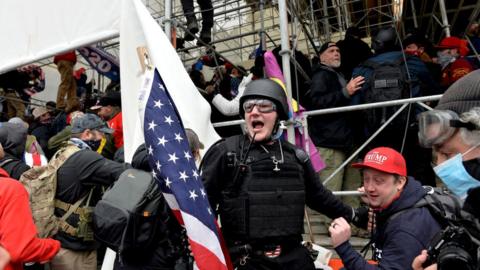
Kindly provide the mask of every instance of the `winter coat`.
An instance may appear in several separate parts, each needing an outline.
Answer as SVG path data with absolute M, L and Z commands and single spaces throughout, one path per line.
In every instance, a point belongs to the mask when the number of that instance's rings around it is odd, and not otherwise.
M 23 269 L 23 264 L 27 262 L 45 262 L 51 260 L 60 249 L 60 242 L 52 239 L 43 239 L 37 238 L 37 231 L 32 216 L 29 203 L 29 196 L 25 188 L 18 181 L 11 179 L 5 171 L 0 168 L 0 245 L 7 250 L 11 258 L 10 263 L 6 266 L 5 270 L 19 270 Z
M 345 81 L 340 73 L 325 65 L 321 64 L 315 69 L 310 90 L 306 92 L 303 104 L 307 110 L 315 110 L 347 106 L 350 104 L 350 98 L 345 87 Z M 330 148 L 342 150 L 349 150 L 353 143 L 352 131 L 349 117 L 349 113 L 336 113 L 330 114 L 308 117 L 309 134 L 314 144 L 318 147 Z

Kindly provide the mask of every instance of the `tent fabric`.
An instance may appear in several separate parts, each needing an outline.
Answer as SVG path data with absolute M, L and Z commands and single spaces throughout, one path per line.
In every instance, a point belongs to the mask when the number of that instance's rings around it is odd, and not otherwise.
M 0 43 L 0 74 L 14 68 L 55 55 L 55 54 L 103 40 L 110 39 L 119 35 L 120 12 L 121 0 L 110 0 L 106 1 L 92 0 L 75 1 L 53 0 L 38 1 L 32 0 L 2 0 L 0 4 L 0 36 L 4 42 Z
M 202 97 L 190 79 L 178 55 L 157 23 L 140 0 L 85 0 L 81 1 L 47 0 L 43 1 L 29 0 L 2 0 L 0 4 L 0 35 L 5 41 L 0 46 L 0 73 L 30 63 L 73 49 L 116 37 L 120 35 L 120 53 L 123 119 L 125 150 L 125 162 L 131 161 L 134 151 L 144 140 L 138 110 L 138 97 L 142 79 L 142 70 L 137 53 L 137 47 L 147 47 L 152 62 L 160 72 L 183 121 L 184 127 L 194 130 L 205 147 L 204 152 L 220 138 L 214 130 L 210 120 L 210 106 Z M 112 262 L 114 258 L 111 251 L 106 256 L 106 261 Z M 112 269 L 112 265 L 106 262 L 101 269 Z

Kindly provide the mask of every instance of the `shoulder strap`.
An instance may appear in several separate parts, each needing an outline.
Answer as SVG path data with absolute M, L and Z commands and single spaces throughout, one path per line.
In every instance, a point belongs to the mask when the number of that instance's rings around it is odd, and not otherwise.
M 68 143 L 65 147 L 61 149 L 56 152 L 51 160 L 48 165 L 50 166 L 50 165 L 54 167 L 55 168 L 59 168 L 69 157 L 81 149 L 76 146 L 76 145 Z
M 0 167 L 2 167 L 7 164 L 11 162 L 12 161 L 14 160 L 12 159 L 5 159 L 7 160 L 3 160 L 0 164 Z
M 90 201 L 90 199 L 93 192 L 94 187 L 92 187 L 89 192 L 89 193 L 86 194 L 76 202 L 68 210 L 60 219 L 61 222 L 65 222 L 68 217 L 78 209 L 84 200 L 88 197 Z

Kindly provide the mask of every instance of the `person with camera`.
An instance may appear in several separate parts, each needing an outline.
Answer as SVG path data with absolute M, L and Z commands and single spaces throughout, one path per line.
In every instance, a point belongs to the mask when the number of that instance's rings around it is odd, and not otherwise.
M 247 134 L 233 136 L 220 141 L 211 147 L 203 158 L 201 169 L 205 187 L 212 209 L 218 209 L 222 227 L 222 232 L 236 268 L 246 270 L 252 269 L 299 270 L 315 269 L 313 260 L 305 246 L 301 246 L 305 205 L 323 213 L 332 218 L 343 217 L 349 222 L 357 216 L 351 207 L 344 204 L 327 189 L 323 186 L 312 166 L 308 156 L 304 151 L 285 141 L 279 139 L 280 120 L 288 120 L 289 111 L 286 95 L 281 86 L 272 80 L 260 79 L 248 84 L 240 100 L 240 115 L 246 120 Z
M 480 239 L 480 231 L 478 219 L 480 218 L 480 69 L 469 74 L 452 84 L 442 97 L 434 110 L 422 113 L 419 117 L 419 140 L 422 146 L 432 148 L 436 157 L 434 171 L 447 188 L 464 201 L 463 210 L 472 215 L 466 221 L 477 226 L 462 228 L 467 230 L 470 237 Z M 470 269 L 478 269 L 478 259 L 475 253 L 478 246 L 474 244 L 473 251 L 461 255 L 457 251 L 453 264 L 457 265 L 459 269 L 468 269 L 460 267 L 461 263 Z M 413 262 L 412 266 L 414 270 L 449 269 L 444 267 L 450 260 L 443 260 L 425 268 L 421 265 L 426 261 L 428 256 L 427 252 L 423 251 Z
M 362 169 L 363 187 L 366 196 L 365 200 L 373 211 L 372 221 L 374 226 L 371 242 L 373 251 L 373 259 L 377 265 L 370 264 L 355 250 L 349 242 L 351 235 L 351 228 L 343 218 L 338 218 L 333 221 L 329 229 L 333 246 L 340 257 L 346 269 L 353 270 L 396 269 L 410 269 L 411 262 L 419 252 L 427 247 L 432 237 L 440 230 L 440 226 L 426 207 L 413 207 L 426 196 L 426 191 L 417 180 L 412 177 L 407 177 L 406 163 L 404 157 L 394 149 L 386 147 L 379 147 L 367 152 L 363 162 L 352 164 L 353 167 Z

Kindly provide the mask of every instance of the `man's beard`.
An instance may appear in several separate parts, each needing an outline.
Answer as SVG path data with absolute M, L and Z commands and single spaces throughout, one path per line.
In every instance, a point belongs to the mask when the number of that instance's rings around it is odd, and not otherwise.
M 331 67 L 334 68 L 339 68 L 341 64 L 341 61 L 339 60 L 333 60 L 330 64 Z

